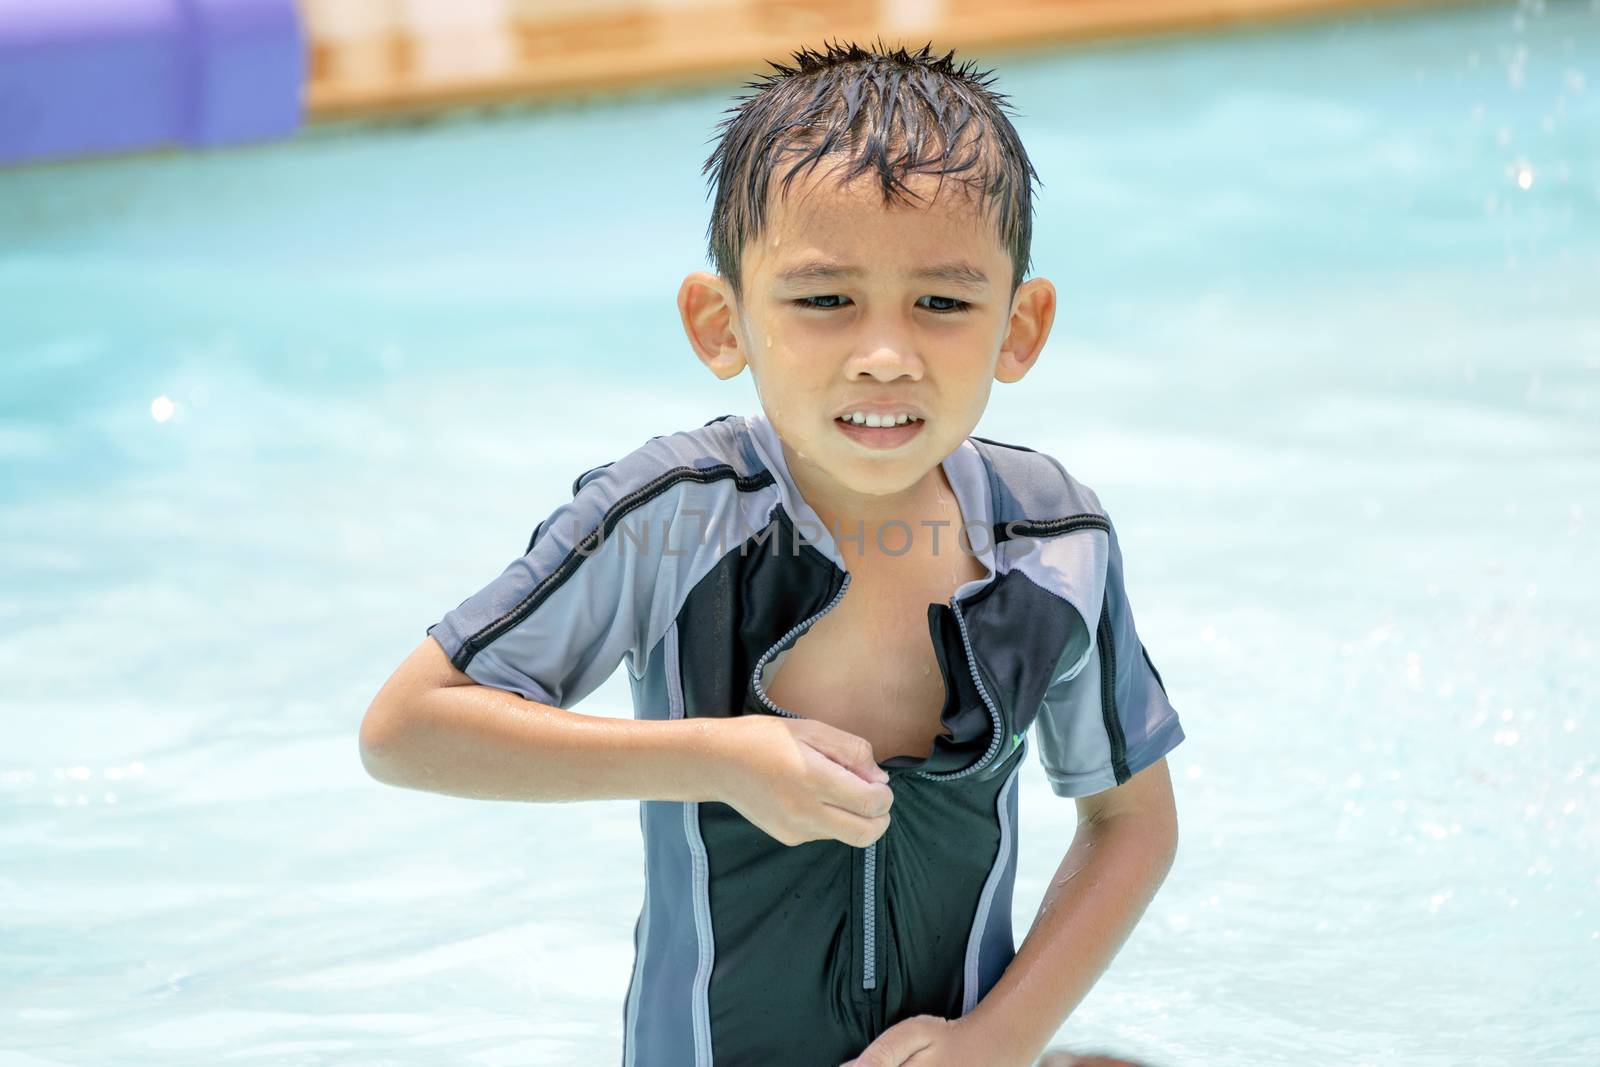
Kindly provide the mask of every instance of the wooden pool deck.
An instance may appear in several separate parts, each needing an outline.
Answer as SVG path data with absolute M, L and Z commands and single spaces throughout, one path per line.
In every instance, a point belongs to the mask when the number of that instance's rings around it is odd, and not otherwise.
M 1460 6 L 1467 0 L 806 0 L 450 0 L 301 0 L 311 35 L 311 65 L 305 102 L 312 121 L 441 111 L 457 107 L 566 98 L 592 93 L 667 86 L 690 87 L 739 80 L 770 70 L 765 59 L 787 62 L 800 45 L 822 46 L 824 39 L 917 47 L 931 40 L 936 51 L 992 53 L 1062 44 L 1225 29 L 1290 20 L 1324 19 L 1356 13 Z

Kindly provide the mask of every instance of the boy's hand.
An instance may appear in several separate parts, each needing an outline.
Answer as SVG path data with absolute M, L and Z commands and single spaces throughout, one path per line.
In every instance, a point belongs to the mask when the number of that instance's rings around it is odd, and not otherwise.
M 984 1040 L 967 1021 L 930 1015 L 918 1015 L 906 1019 L 886 1029 L 854 1059 L 847 1061 L 839 1067 L 967 1067 L 974 1064 L 998 1064 L 992 1057 L 993 1042 Z
M 840 1067 L 961 1067 L 981 1063 L 987 1065 L 999 1063 L 991 1056 L 994 1041 L 972 1028 L 969 1018 L 950 1019 L 929 1015 L 919 1015 L 904 1020 L 888 1028 L 857 1057 L 844 1063 Z M 1100 1055 L 1078 1056 L 1061 1048 L 1045 1051 L 1035 1067 L 1141 1067 L 1133 1062 Z
M 761 715 L 744 715 L 718 721 L 725 755 L 717 784 L 719 799 L 738 810 L 744 817 L 786 846 L 820 839 L 834 839 L 862 848 L 877 840 L 887 830 L 893 795 L 866 739 L 817 720 Z

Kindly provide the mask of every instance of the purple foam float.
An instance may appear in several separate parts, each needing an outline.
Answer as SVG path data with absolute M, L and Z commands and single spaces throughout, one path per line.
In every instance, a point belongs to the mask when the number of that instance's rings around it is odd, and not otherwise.
M 294 0 L 0 0 L 0 165 L 173 146 L 206 147 L 287 136 L 302 120 L 306 61 L 305 35 Z

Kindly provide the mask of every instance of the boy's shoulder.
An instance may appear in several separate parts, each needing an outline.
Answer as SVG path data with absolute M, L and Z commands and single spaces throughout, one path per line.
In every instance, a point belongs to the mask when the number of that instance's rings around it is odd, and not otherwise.
M 724 466 L 732 476 L 748 476 L 760 467 L 741 440 L 740 416 L 728 414 L 707 421 L 702 426 L 653 436 L 620 457 L 582 472 L 572 481 L 572 494 L 576 497 L 588 483 L 602 476 L 644 486 L 660 478 L 702 479 L 721 474 Z
M 559 518 L 604 540 L 616 525 L 631 516 L 644 515 L 635 525 L 659 521 L 663 513 L 670 513 L 692 487 L 703 493 L 751 494 L 775 483 L 776 479 L 744 438 L 741 416 L 729 414 L 712 419 L 701 426 L 652 436 L 619 457 L 580 472 L 571 483 L 571 499 L 534 530 L 527 547 L 531 552 L 550 522 Z M 657 540 L 657 552 L 666 547 Z
M 1010 522 L 1018 533 L 1020 526 L 1034 527 L 1029 533 L 1045 534 L 1051 530 L 1051 524 L 1062 520 L 1090 518 L 1106 519 L 1106 513 L 1095 491 L 1075 476 L 1052 454 L 1024 445 L 1001 441 L 973 434 L 966 439 L 981 455 L 992 478 L 991 489 L 996 527 Z

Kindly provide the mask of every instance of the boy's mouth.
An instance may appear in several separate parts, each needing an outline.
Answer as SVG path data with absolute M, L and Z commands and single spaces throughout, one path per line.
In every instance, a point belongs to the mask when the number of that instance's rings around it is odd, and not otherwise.
M 875 427 L 855 422 L 848 416 L 841 416 L 832 420 L 834 424 L 845 436 L 866 447 L 876 449 L 892 449 L 904 444 L 921 432 L 924 422 L 922 418 L 910 418 L 901 423 Z

